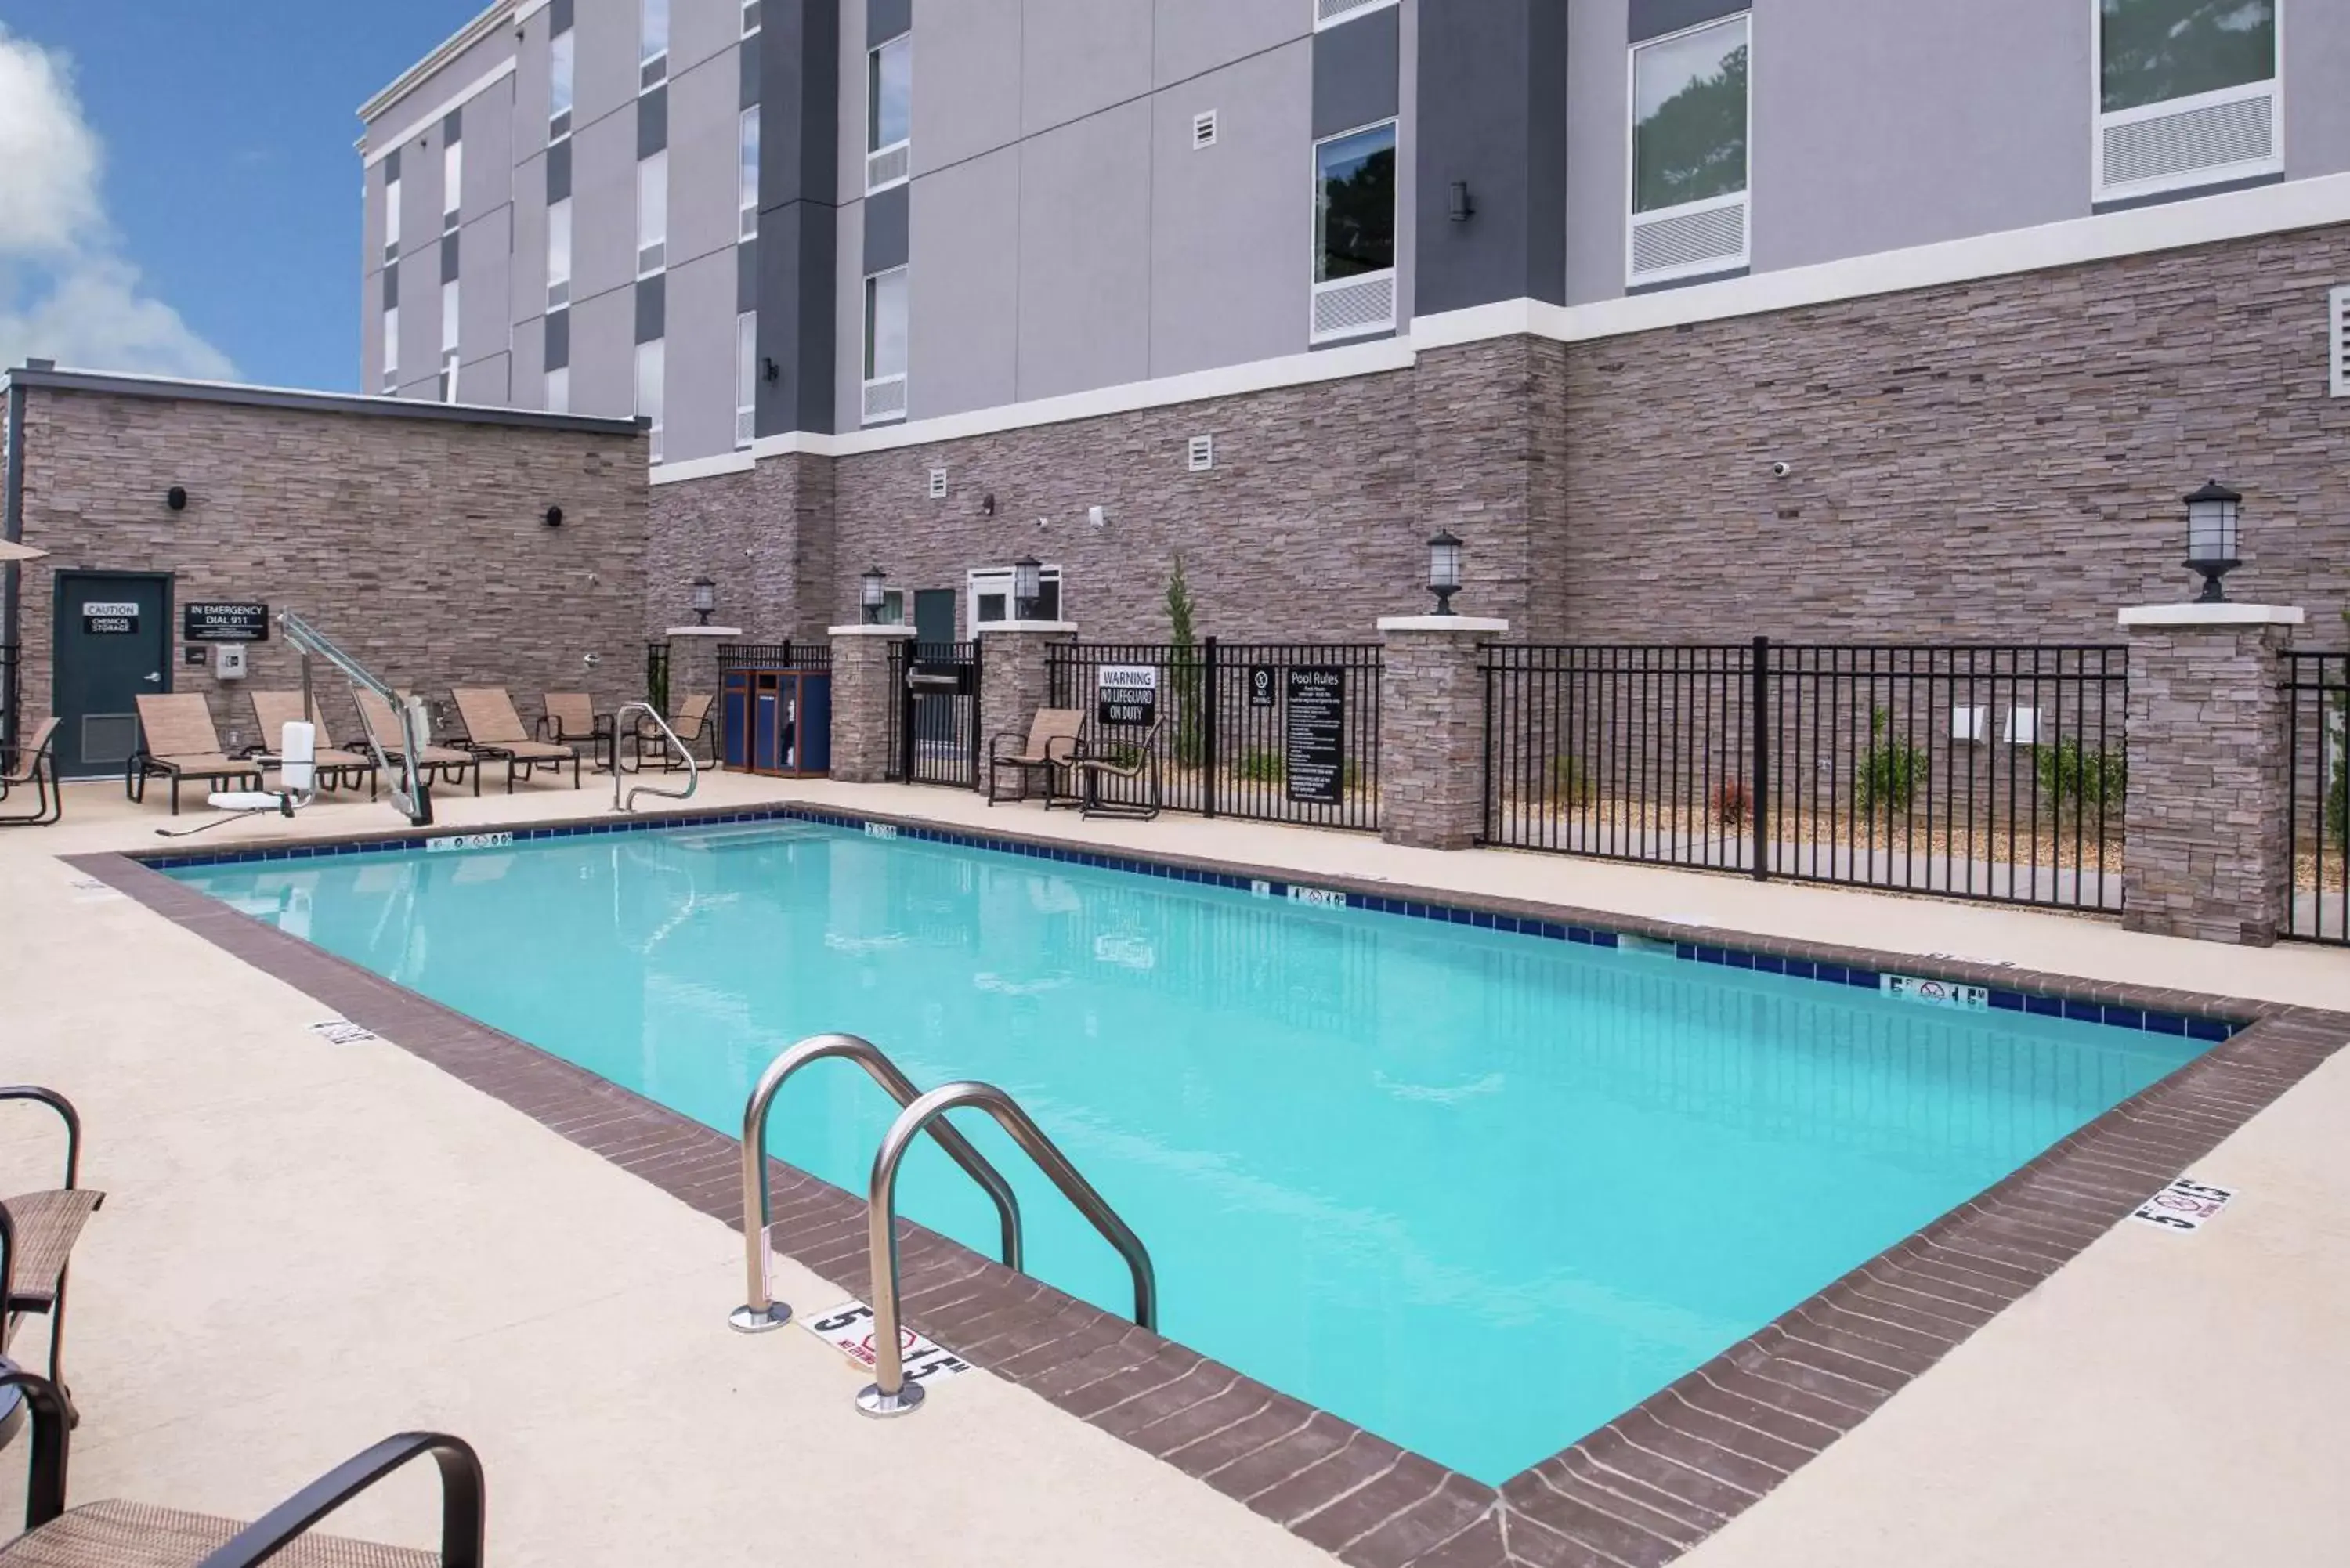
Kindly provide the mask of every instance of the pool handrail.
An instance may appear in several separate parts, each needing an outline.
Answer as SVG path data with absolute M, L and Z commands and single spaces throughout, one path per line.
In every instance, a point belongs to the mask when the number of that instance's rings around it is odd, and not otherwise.
M 771 1106 L 785 1083 L 803 1067 L 821 1059 L 843 1058 L 859 1064 L 901 1107 L 917 1104 L 920 1092 L 880 1048 L 859 1036 L 825 1033 L 804 1039 L 776 1056 L 762 1075 L 745 1106 L 742 1147 L 742 1181 L 747 1301 L 730 1314 L 729 1323 L 741 1333 L 761 1333 L 790 1322 L 791 1307 L 773 1299 L 767 1240 L 771 1210 L 765 1167 L 765 1132 Z M 940 1147 L 991 1196 L 999 1215 L 1003 1262 L 1018 1272 L 1024 1267 L 1023 1232 L 1017 1198 L 1004 1177 L 955 1129 L 942 1123 L 931 1131 Z
M 1125 1259 L 1133 1279 L 1136 1324 L 1157 1331 L 1156 1278 L 1147 1247 L 1010 1095 L 992 1084 L 966 1081 L 943 1085 L 907 1106 L 886 1135 L 875 1158 L 868 1195 L 868 1226 L 876 1381 L 857 1395 L 858 1409 L 875 1417 L 902 1415 L 920 1407 L 924 1394 L 919 1382 L 909 1383 L 904 1376 L 895 1199 L 897 1172 L 909 1147 L 922 1132 L 942 1130 L 945 1113 L 966 1106 L 986 1111 Z
M 698 787 L 700 767 L 690 748 L 679 738 L 664 716 L 649 701 L 634 701 L 624 704 L 614 715 L 612 769 L 614 784 L 614 811 L 633 813 L 638 796 L 650 794 L 662 799 L 683 800 L 692 797 Z M 671 791 L 641 784 L 629 791 L 624 803 L 622 795 L 623 771 L 619 765 L 618 749 L 622 720 L 632 711 L 639 711 L 650 717 L 669 745 L 683 757 L 689 776 L 682 791 Z

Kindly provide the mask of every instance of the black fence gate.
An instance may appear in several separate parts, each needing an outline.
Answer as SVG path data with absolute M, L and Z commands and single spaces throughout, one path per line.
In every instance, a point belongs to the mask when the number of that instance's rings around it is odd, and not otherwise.
M 2126 779 L 2126 649 L 2121 646 L 1789 645 L 1756 640 L 1705 646 L 1495 646 L 1485 650 L 1485 841 L 1492 845 L 2082 910 L 2119 909 Z
M 980 644 L 896 641 L 890 654 L 891 690 L 897 699 L 890 705 L 890 780 L 974 789 L 978 787 L 982 743 L 978 722 Z
M 2290 652 L 2285 655 L 2284 690 L 2288 705 L 2288 829 L 2293 868 L 2286 934 L 2297 940 L 2350 946 L 2350 653 Z
M 1049 702 L 1087 714 L 1088 745 L 1140 744 L 1144 733 L 1156 754 L 1163 809 L 1364 831 L 1378 827 L 1380 644 L 1230 644 L 1211 637 L 1197 644 L 1056 644 L 1047 649 Z M 1126 716 L 1135 691 L 1153 691 L 1155 731 L 1107 721 L 1102 692 L 1118 691 Z

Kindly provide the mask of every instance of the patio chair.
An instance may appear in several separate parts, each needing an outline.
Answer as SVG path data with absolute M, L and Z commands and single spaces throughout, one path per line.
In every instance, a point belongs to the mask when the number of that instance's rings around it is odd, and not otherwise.
M 140 695 L 135 698 L 142 740 L 126 765 L 126 794 L 135 802 L 143 802 L 145 784 L 151 775 L 171 780 L 171 810 L 179 815 L 181 783 L 190 780 L 231 786 L 245 784 L 255 790 L 262 788 L 263 770 L 249 759 L 232 759 L 224 753 L 204 697 L 194 693 Z
M 36 726 L 29 739 L 16 746 L 14 761 L 0 774 L 0 802 L 5 802 L 10 791 L 30 785 L 35 794 L 36 808 L 32 814 L 0 814 L 0 826 L 50 825 L 61 818 L 62 796 L 56 779 L 52 752 L 59 721 L 52 716 Z
M 720 764 L 717 740 L 718 727 L 713 718 L 714 699 L 709 694 L 690 694 L 684 697 L 676 714 L 669 718 L 671 727 L 690 753 L 699 747 L 707 753 L 707 765 L 714 769 Z M 666 771 L 674 771 L 681 765 L 656 730 L 640 717 L 633 722 L 631 738 L 637 767 L 641 768 L 650 761 Z
M 617 766 L 616 723 L 611 713 L 597 713 L 589 693 L 545 693 L 544 714 L 534 730 L 537 741 L 593 746 L 600 767 Z
M 1019 775 L 1020 794 L 1010 798 L 1025 800 L 1031 777 L 1041 773 L 1044 779 L 1045 800 L 1048 808 L 1056 797 L 1055 780 L 1076 760 L 1085 721 L 1083 710 L 1045 708 L 1038 709 L 1024 741 L 1017 732 L 1002 732 L 991 738 L 988 752 L 989 773 L 986 800 L 991 806 L 1001 799 L 997 779 L 1007 768 Z
M 254 1568 L 266 1561 L 282 1568 L 483 1568 L 485 1546 L 485 1486 L 478 1456 L 463 1439 L 438 1432 L 408 1431 L 376 1444 L 322 1477 L 253 1524 L 132 1502 L 102 1501 L 68 1509 L 66 1499 L 71 1408 L 53 1383 L 0 1359 L 0 1390 L 21 1393 L 33 1416 L 25 1533 L 0 1547 L 0 1564 L 21 1563 L 26 1568 Z M 390 1547 L 310 1533 L 314 1525 L 385 1477 L 427 1453 L 437 1462 L 442 1479 L 441 1542 L 437 1551 Z
M 364 687 L 354 687 L 354 701 L 366 735 L 353 741 L 354 749 L 367 745 L 369 736 L 390 761 L 405 757 L 402 726 L 392 707 L 376 692 Z M 481 760 L 471 752 L 428 742 L 421 746 L 413 761 L 421 781 L 429 784 L 442 782 L 462 783 L 469 769 L 473 774 L 473 793 L 478 797 L 481 785 Z
M 322 788 L 330 789 L 366 781 L 370 802 L 377 798 L 377 774 L 372 757 L 361 752 L 326 745 L 323 739 L 331 732 L 319 711 L 314 692 L 307 712 L 321 741 L 315 753 L 317 781 Z M 246 755 L 276 753 L 287 723 L 304 722 L 305 706 L 301 691 L 255 691 L 246 692 L 265 741 Z
M 1161 810 L 1161 788 L 1157 743 L 1161 725 L 1156 722 L 1145 727 L 1119 727 L 1124 732 L 1108 738 L 1097 733 L 1087 738 L 1070 766 L 1083 815 L 1142 820 L 1153 819 Z M 1139 784 L 1139 798 L 1103 799 L 1105 780 Z
M 102 1205 L 105 1194 L 78 1187 L 80 1123 L 75 1108 L 61 1094 L 36 1085 L 0 1086 L 0 1102 L 18 1101 L 42 1105 L 58 1115 L 68 1134 L 62 1187 L 0 1199 L 0 1352 L 5 1352 L 26 1314 L 41 1314 L 50 1317 L 48 1378 L 62 1389 L 61 1358 L 69 1256 L 89 1216 Z
M 464 748 L 485 759 L 505 761 L 508 794 L 513 793 L 517 778 L 529 778 L 544 766 L 558 774 L 565 761 L 572 764 L 575 789 L 579 787 L 581 757 L 575 746 L 532 740 L 504 688 L 458 688 L 452 692 L 469 736 Z

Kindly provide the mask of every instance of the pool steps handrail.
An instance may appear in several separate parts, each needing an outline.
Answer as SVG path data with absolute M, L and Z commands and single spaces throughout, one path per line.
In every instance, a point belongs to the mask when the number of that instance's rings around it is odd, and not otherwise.
M 1135 1324 L 1155 1332 L 1157 1325 L 1156 1278 L 1147 1248 L 1106 1200 L 1009 1095 L 995 1085 L 970 1080 L 944 1085 L 908 1105 L 886 1134 L 874 1162 L 868 1195 L 868 1225 L 876 1381 L 857 1395 L 858 1408 L 872 1417 L 909 1414 L 920 1407 L 924 1394 L 920 1383 L 906 1381 L 903 1365 L 898 1247 L 895 1221 L 895 1186 L 899 1165 L 914 1140 L 925 1132 L 943 1133 L 945 1113 L 966 1106 L 985 1111 L 1123 1256 L 1133 1278 Z
M 692 798 L 698 787 L 700 767 L 690 748 L 681 742 L 662 714 L 650 702 L 636 701 L 624 704 L 614 715 L 612 771 L 614 784 L 614 811 L 633 813 L 638 797 L 648 794 L 663 799 L 682 800 Z M 619 757 L 619 736 L 623 732 L 621 721 L 632 712 L 640 712 L 650 717 L 669 745 L 684 759 L 689 776 L 682 791 L 671 791 L 641 784 L 628 793 L 624 803 L 622 795 L 623 774 Z
M 827 1033 L 804 1039 L 779 1054 L 765 1070 L 746 1104 L 742 1145 L 742 1181 L 747 1301 L 730 1314 L 729 1324 L 740 1333 L 761 1333 L 790 1322 L 791 1307 L 773 1299 L 768 1240 L 771 1210 L 765 1167 L 765 1129 L 773 1103 L 785 1083 L 802 1068 L 819 1060 L 840 1058 L 855 1062 L 902 1107 L 917 1104 L 920 1093 L 883 1051 L 861 1036 Z M 1002 1256 L 1005 1267 L 1022 1271 L 1024 1261 L 1022 1224 L 1016 1195 L 1004 1177 L 954 1128 L 942 1123 L 931 1130 L 942 1149 L 991 1196 L 999 1214 Z

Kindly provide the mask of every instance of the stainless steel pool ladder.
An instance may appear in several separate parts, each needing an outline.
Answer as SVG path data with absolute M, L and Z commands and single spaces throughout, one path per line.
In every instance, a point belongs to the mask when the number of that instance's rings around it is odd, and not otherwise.
M 941 1136 L 948 1130 L 941 1118 L 951 1110 L 968 1106 L 986 1111 L 1126 1260 L 1133 1280 L 1135 1323 L 1154 1332 L 1157 1325 L 1155 1275 L 1148 1251 L 1141 1241 L 1007 1093 L 989 1084 L 966 1081 L 943 1085 L 906 1106 L 883 1139 L 873 1166 L 868 1196 L 868 1241 L 871 1263 L 876 1381 L 857 1395 L 858 1409 L 876 1417 L 907 1414 L 920 1407 L 924 1395 L 920 1383 L 907 1381 L 903 1365 L 898 1250 L 895 1225 L 895 1186 L 899 1168 L 909 1147 L 925 1130 Z
M 772 1299 L 768 1240 L 771 1210 L 765 1167 L 765 1133 L 770 1109 L 783 1085 L 802 1068 L 816 1061 L 840 1057 L 855 1062 L 903 1107 L 917 1104 L 920 1091 L 882 1051 L 867 1040 L 849 1034 L 826 1033 L 804 1039 L 777 1056 L 764 1072 L 745 1106 L 742 1148 L 742 1177 L 747 1301 L 730 1314 L 730 1325 L 743 1333 L 762 1333 L 790 1321 L 790 1306 Z M 951 1127 L 941 1124 L 931 1130 L 943 1150 L 991 1196 L 999 1214 L 1003 1262 L 1015 1272 L 1023 1267 L 1023 1238 L 1017 1199 L 1006 1179 Z
M 637 701 L 624 704 L 614 716 L 612 740 L 613 749 L 614 811 L 633 812 L 638 796 L 649 794 L 666 799 L 681 800 L 692 797 L 698 786 L 699 766 L 690 748 L 682 742 L 661 713 L 650 702 Z M 642 784 L 628 792 L 624 804 L 622 795 L 623 771 L 619 765 L 619 753 L 623 720 L 631 712 L 641 712 L 650 718 L 668 744 L 684 759 L 689 776 L 682 791 L 671 791 Z

